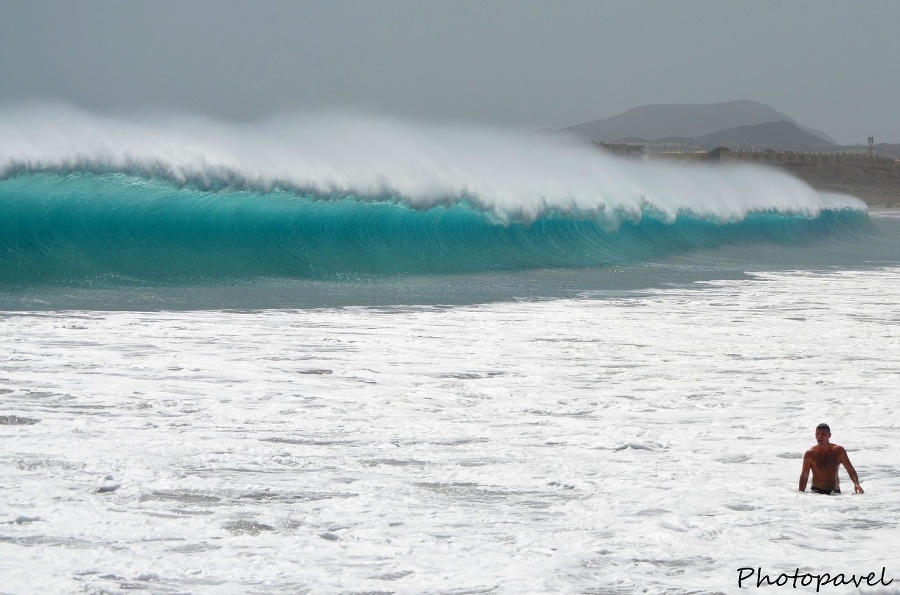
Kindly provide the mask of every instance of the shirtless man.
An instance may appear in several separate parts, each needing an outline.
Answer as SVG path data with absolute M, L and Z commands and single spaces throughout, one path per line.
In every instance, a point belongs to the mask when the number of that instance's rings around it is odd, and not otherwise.
M 799 485 L 799 491 L 804 492 L 806 488 L 809 472 L 812 471 L 812 483 L 811 490 L 816 493 L 823 494 L 841 493 L 838 475 L 839 465 L 843 464 L 850 478 L 853 482 L 855 492 L 861 494 L 865 492 L 860 485 L 857 474 L 848 457 L 846 450 L 841 446 L 830 443 L 831 432 L 827 424 L 821 423 L 816 428 L 815 435 L 817 444 L 808 450 L 803 457 L 803 465 Z

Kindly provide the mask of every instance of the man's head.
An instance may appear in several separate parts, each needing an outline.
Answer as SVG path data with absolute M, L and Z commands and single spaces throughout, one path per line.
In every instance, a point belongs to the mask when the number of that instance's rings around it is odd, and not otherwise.
M 829 424 L 821 423 L 816 427 L 815 436 L 818 444 L 828 444 L 831 434 Z

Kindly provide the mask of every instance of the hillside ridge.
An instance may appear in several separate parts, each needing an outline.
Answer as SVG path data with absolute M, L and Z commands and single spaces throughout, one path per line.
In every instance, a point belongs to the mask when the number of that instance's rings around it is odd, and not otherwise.
M 827 134 L 801 125 L 790 117 L 765 104 L 749 99 L 709 104 L 661 104 L 636 107 L 610 118 L 591 121 L 563 128 L 559 132 L 596 142 L 620 142 L 624 140 L 644 139 L 648 144 L 674 138 L 688 143 L 693 139 L 699 147 L 708 144 L 698 139 L 731 130 L 732 143 L 739 147 L 766 143 L 765 132 L 776 132 L 776 128 L 752 130 L 754 126 L 783 122 L 791 124 L 798 132 L 779 130 L 780 136 L 788 135 L 816 147 L 837 144 Z M 781 147 L 791 143 L 778 142 Z

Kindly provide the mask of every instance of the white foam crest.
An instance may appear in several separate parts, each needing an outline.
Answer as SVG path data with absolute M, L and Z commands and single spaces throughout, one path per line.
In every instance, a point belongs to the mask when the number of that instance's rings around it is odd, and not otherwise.
M 68 106 L 0 108 L 0 176 L 5 177 L 22 170 L 90 169 L 135 171 L 203 185 L 237 184 L 264 189 L 281 186 L 360 196 L 397 195 L 418 209 L 465 198 L 502 218 L 535 218 L 551 211 L 592 215 L 604 218 L 639 218 L 646 209 L 671 220 L 680 212 L 726 220 L 741 220 L 748 212 L 775 211 L 815 216 L 824 208 L 866 209 L 862 202 L 852 197 L 820 194 L 800 180 L 781 172 L 750 166 L 690 166 L 622 160 L 585 145 L 567 144 L 519 131 L 414 123 L 358 115 L 324 114 L 279 117 L 252 124 L 224 123 L 196 117 L 148 115 L 124 118 L 90 114 Z

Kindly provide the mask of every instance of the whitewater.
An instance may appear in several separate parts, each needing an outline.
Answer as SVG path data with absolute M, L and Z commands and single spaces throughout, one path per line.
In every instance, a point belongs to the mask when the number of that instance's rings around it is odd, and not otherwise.
M 618 160 L 587 146 L 515 132 L 330 114 L 239 124 L 168 115 L 101 116 L 62 106 L 0 107 L 0 593 L 652 593 L 815 592 L 815 585 L 739 585 L 740 573 L 877 576 L 859 592 L 900 593 L 900 570 L 892 553 L 900 543 L 895 399 L 900 367 L 900 218 L 891 210 L 871 212 L 855 197 L 821 193 L 781 171 L 721 164 L 690 167 Z M 867 493 L 855 496 L 842 469 L 843 495 L 821 496 L 797 491 L 802 456 L 823 420 L 848 452 Z M 821 586 L 821 593 L 855 592 L 848 584 Z

